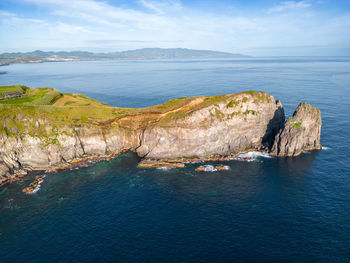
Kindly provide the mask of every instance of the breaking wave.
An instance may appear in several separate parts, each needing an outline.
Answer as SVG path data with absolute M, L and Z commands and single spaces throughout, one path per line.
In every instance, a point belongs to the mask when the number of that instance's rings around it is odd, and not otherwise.
M 207 172 L 214 172 L 218 170 L 212 165 L 204 165 L 203 168 L 204 166 L 204 171 Z
M 239 155 L 239 157 L 244 158 L 253 158 L 253 159 L 261 157 L 266 158 L 272 158 L 272 156 L 268 155 L 270 154 L 260 152 L 252 151 L 253 152 L 249 152 L 244 154 Z
M 249 162 L 256 161 L 259 159 L 264 158 L 272 158 L 272 156 L 268 155 L 270 154 L 254 151 L 246 153 L 242 154 L 241 154 L 237 157 L 236 157 L 231 160 L 236 160 Z

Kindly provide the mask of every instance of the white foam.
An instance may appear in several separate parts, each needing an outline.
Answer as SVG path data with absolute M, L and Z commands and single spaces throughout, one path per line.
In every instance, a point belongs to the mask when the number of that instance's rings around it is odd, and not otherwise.
M 322 150 L 330 150 L 331 148 L 330 147 L 322 146 Z
M 272 156 L 268 155 L 270 154 L 254 151 L 250 152 L 243 154 L 241 154 L 237 157 L 244 158 L 251 158 L 255 159 L 259 157 L 266 158 L 272 158 Z
M 40 189 L 40 187 L 43 181 L 43 177 L 44 178 L 47 176 L 45 175 L 43 176 L 42 176 L 40 180 L 38 182 L 37 187 L 31 192 L 26 193 L 29 194 L 33 194 L 39 191 Z
M 203 168 L 204 166 L 204 171 L 207 172 L 214 172 L 218 170 L 212 165 L 204 165 Z
M 226 170 L 230 170 L 230 166 L 226 165 L 224 165 L 224 166 Z

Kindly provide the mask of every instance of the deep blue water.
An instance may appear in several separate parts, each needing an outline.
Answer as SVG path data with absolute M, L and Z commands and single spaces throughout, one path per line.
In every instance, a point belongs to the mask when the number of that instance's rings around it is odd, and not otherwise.
M 47 175 L 40 190 L 35 195 L 26 195 L 20 191 L 33 180 L 34 175 L 28 176 L 22 180 L 0 187 L 0 262 L 350 262 L 350 58 L 304 58 L 260 58 L 236 60 L 116 61 L 27 64 L 16 64 L 0 68 L 8 73 L 0 76 L 0 85 L 11 84 L 23 84 L 31 87 L 50 86 L 65 92 L 81 92 L 115 106 L 140 107 L 161 103 L 169 99 L 184 96 L 225 94 L 246 90 L 257 90 L 266 91 L 282 101 L 288 115 L 292 114 L 299 102 L 307 101 L 321 109 L 323 122 L 321 142 L 327 148 L 292 158 L 259 158 L 249 163 L 232 160 L 224 163 L 230 166 L 230 171 L 200 173 L 193 170 L 201 164 L 190 164 L 184 169 L 162 170 L 137 168 L 138 157 L 131 153 L 122 155 L 109 162 L 101 162 L 88 168 Z

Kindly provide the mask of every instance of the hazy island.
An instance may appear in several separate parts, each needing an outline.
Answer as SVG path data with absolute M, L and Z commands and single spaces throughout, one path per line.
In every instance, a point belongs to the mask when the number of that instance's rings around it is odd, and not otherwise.
M 43 170 L 69 167 L 75 163 L 86 159 L 110 158 L 126 151 L 135 151 L 141 159 L 139 167 L 153 167 L 166 166 L 183 167 L 186 161 L 227 160 L 247 151 L 261 151 L 278 156 L 295 156 L 307 150 L 320 149 L 321 115 L 318 109 L 305 102 L 299 104 L 293 116 L 286 121 L 282 104 L 272 96 L 264 92 L 248 91 L 229 95 L 190 97 L 184 97 L 170 100 L 163 104 L 145 108 L 124 108 L 112 107 L 81 94 L 62 93 L 52 88 L 30 88 L 23 86 L 0 86 L 0 184 L 11 181 L 26 174 L 29 170 Z
M 31 52 L 5 53 L 0 54 L 0 66 L 15 63 L 32 63 L 49 62 L 68 61 L 91 60 L 139 60 L 162 59 L 204 59 L 227 58 L 243 58 L 249 56 L 224 52 L 207 50 L 198 50 L 182 48 L 169 48 L 165 49 L 161 48 L 144 48 L 142 49 L 130 50 L 126 51 L 105 53 L 95 53 L 83 51 L 72 51 L 68 52 L 64 51 L 57 52 L 49 51 L 47 52 L 38 50 Z

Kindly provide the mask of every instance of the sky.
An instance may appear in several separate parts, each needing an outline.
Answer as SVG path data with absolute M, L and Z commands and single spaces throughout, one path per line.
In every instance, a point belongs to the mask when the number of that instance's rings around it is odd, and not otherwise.
M 215 0 L 211 1 L 201 0 L 53 0 L 0 0 L 0 52 L 23 52 L 36 50 L 53 51 L 85 50 L 95 52 L 109 52 L 151 47 L 204 49 L 230 52 L 256 56 L 350 56 L 350 0 L 312 0 L 286 1 L 268 0 L 264 1 L 252 0 Z

